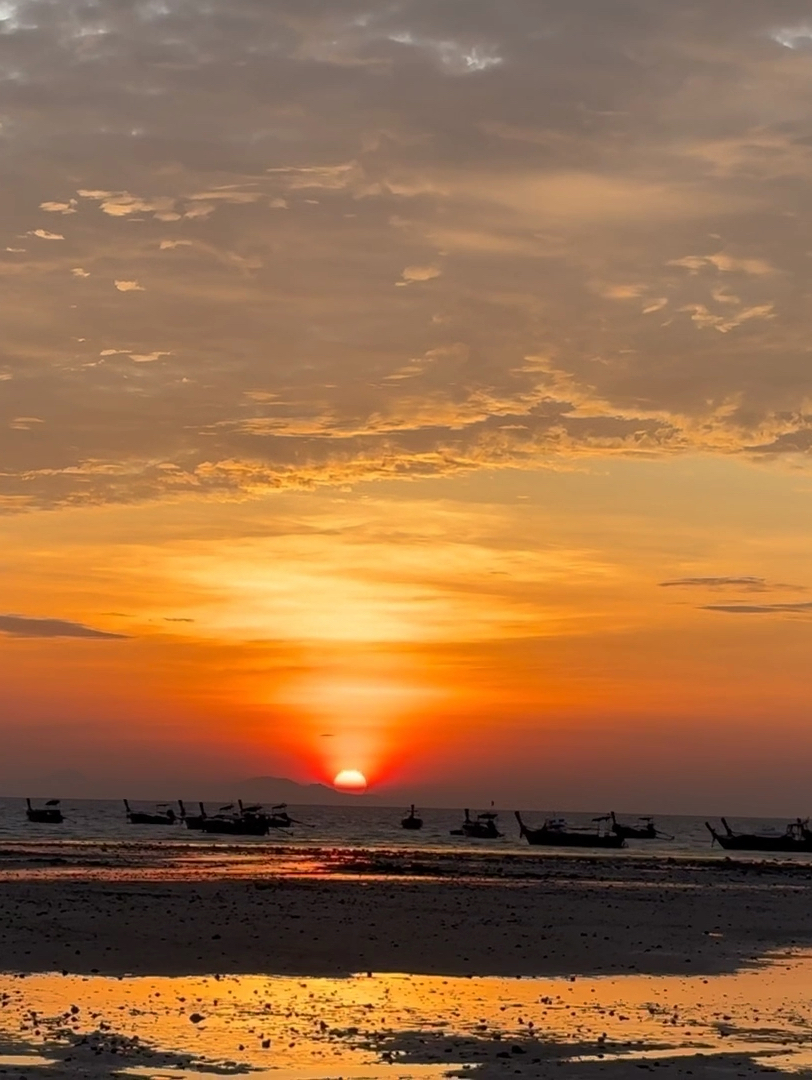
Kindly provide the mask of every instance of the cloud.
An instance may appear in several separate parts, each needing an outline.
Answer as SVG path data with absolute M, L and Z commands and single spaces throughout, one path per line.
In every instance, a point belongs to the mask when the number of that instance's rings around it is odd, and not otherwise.
M 135 353 L 129 353 L 130 359 L 137 363 L 149 363 L 154 362 L 166 356 L 172 355 L 167 351 L 154 351 L 152 352 L 143 354 Z
M 675 259 L 669 260 L 668 265 L 685 268 L 694 274 L 707 267 L 712 267 L 722 273 L 741 273 L 753 276 L 761 276 L 775 274 L 777 269 L 765 260 L 758 258 L 736 257 L 723 252 L 704 256 L 696 256 L 690 255 Z
M 712 611 L 733 614 L 800 614 L 812 612 L 812 601 L 807 602 L 764 604 L 734 604 L 704 605 L 702 610 Z
M 398 44 L 426 52 L 438 60 L 442 68 L 457 74 L 466 74 L 482 72 L 502 64 L 504 59 L 497 52 L 494 46 L 479 44 L 468 44 L 452 40 L 441 40 L 416 36 L 410 31 L 397 31 L 388 35 L 389 40 Z
M 343 5 L 313 1 L 210 0 L 208 19 L 189 3 L 98 5 L 62 0 L 57 4 L 19 3 L 3 25 L 4 62 L 16 88 L 3 108 L 3 135 L 14 148 L 15 172 L 7 181 L 7 249 L 0 261 L 6 306 L 0 429 L 0 504 L 4 509 L 261 491 L 488 469 L 566 467 L 583 456 L 700 454 L 790 459 L 804 469 L 812 466 L 812 377 L 807 306 L 800 288 L 811 268 L 806 226 L 812 169 L 805 49 L 808 18 L 798 0 L 777 9 L 766 0 L 719 6 L 651 0 L 644 19 L 596 0 L 503 3 Z M 45 214 L 66 215 L 66 237 L 38 228 Z M 37 416 L 36 438 L 12 425 Z M 71 131 L 71 169 L 64 171 L 64 132 Z M 108 284 L 140 297 L 116 302 Z M 584 53 L 584 41 L 600 41 L 600 58 Z M 37 49 L 21 27 L 35 21 Z M 32 94 L 50 107 L 31 109 Z
M 401 274 L 402 280 L 396 284 L 402 285 L 406 285 L 417 282 L 426 282 L 437 278 L 442 275 L 440 268 L 434 265 L 429 265 L 425 266 L 408 266 L 404 268 Z
M 764 578 L 748 576 L 705 576 L 701 577 L 690 577 L 665 581 L 660 583 L 660 587 L 667 588 L 675 587 L 684 588 L 690 588 L 694 587 L 715 589 L 722 588 L 736 588 L 748 591 L 765 591 L 770 588 Z
M 769 593 L 786 591 L 803 593 L 807 591 L 805 586 L 779 582 L 773 582 L 761 577 L 751 576 L 698 576 L 670 580 L 659 583 L 661 588 L 673 588 L 704 589 L 712 591 L 719 591 L 730 590 L 747 593 Z
M 94 639 L 125 639 L 126 635 L 107 632 L 88 627 L 82 624 L 54 618 L 38 618 L 9 614 L 0 614 L 0 634 L 16 637 L 29 638 L 71 638 Z
M 67 202 L 48 201 L 40 203 L 40 209 L 49 212 L 54 213 L 69 214 L 76 213 L 76 200 L 72 199 Z
M 803 23 L 793 27 L 786 27 L 772 31 L 770 35 L 776 42 L 787 48 L 794 50 L 804 46 L 808 46 L 812 45 L 812 24 L 808 23 Z
M 752 320 L 770 320 L 777 317 L 772 303 L 743 307 L 736 296 L 725 296 L 717 292 L 713 294 L 716 301 L 723 304 L 731 304 L 739 309 L 731 314 L 722 314 L 710 311 L 705 304 L 696 303 L 683 306 L 678 310 L 690 314 L 691 320 L 701 330 L 710 328 L 725 334 Z
M 112 217 L 123 218 L 136 214 L 151 213 L 159 220 L 179 220 L 181 215 L 175 212 L 175 199 L 169 196 L 164 196 L 153 198 L 145 198 L 131 194 L 126 191 L 117 192 L 79 189 L 77 193 L 81 198 L 97 202 L 102 212 Z
M 41 228 L 39 229 L 33 230 L 28 234 L 45 240 L 58 241 L 66 239 L 62 234 L 54 233 Z
M 20 430 L 24 431 L 31 430 L 33 425 L 44 424 L 42 418 L 27 416 L 21 416 L 10 419 L 8 426 L 14 430 Z

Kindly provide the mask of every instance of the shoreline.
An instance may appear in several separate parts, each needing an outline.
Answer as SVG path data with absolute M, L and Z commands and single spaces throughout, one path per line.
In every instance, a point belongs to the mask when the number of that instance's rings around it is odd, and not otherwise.
M 735 870 L 780 876 L 783 880 L 812 878 L 812 855 L 739 851 L 732 854 L 716 849 L 701 853 L 678 851 L 668 855 L 640 848 L 601 851 L 566 848 L 495 848 L 470 844 L 451 849 L 429 845 L 406 847 L 377 843 L 363 845 L 236 840 L 70 840 L 38 839 L 0 841 L 0 881 L 70 877 L 76 880 L 171 880 L 180 882 L 217 879 L 377 877 L 499 880 L 545 880 L 551 877 L 589 878 L 595 872 L 605 881 L 626 881 L 669 873 L 670 866 L 694 873 L 724 873 Z

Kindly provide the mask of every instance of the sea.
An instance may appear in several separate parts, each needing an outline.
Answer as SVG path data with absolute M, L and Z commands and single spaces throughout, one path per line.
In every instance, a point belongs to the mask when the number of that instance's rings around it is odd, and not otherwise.
M 394 858 L 389 870 L 419 857 L 514 859 L 523 855 L 534 859 L 559 857 L 621 860 L 654 857 L 717 859 L 788 859 L 812 861 L 812 855 L 725 852 L 713 843 L 703 817 L 661 815 L 653 819 L 660 834 L 655 840 L 629 840 L 623 850 L 529 848 L 521 836 L 512 810 L 498 810 L 497 825 L 503 836 L 489 841 L 452 835 L 463 820 L 463 810 L 419 808 L 424 825 L 418 833 L 400 827 L 406 808 L 364 805 L 324 806 L 288 806 L 288 811 L 297 823 L 290 830 L 274 830 L 266 837 L 217 837 L 186 829 L 182 823 L 166 826 L 129 824 L 122 801 L 64 799 L 61 806 L 65 821 L 57 826 L 28 822 L 23 799 L 1 798 L 0 803 L 0 873 L 26 861 L 51 865 L 119 863 L 146 861 L 193 866 L 262 867 L 264 854 L 274 866 L 303 866 L 303 872 L 316 872 L 321 864 L 334 872 L 340 864 L 360 868 L 367 855 L 383 867 L 387 856 Z M 570 826 L 592 828 L 599 813 L 573 813 L 540 809 L 521 812 L 528 827 L 538 826 L 548 817 L 564 817 Z M 784 833 L 788 819 L 736 818 L 729 821 L 737 831 Z M 155 811 L 156 804 L 131 802 L 132 809 Z M 619 815 L 620 822 L 639 823 L 633 815 Z M 211 815 L 219 809 L 212 804 L 206 808 Z

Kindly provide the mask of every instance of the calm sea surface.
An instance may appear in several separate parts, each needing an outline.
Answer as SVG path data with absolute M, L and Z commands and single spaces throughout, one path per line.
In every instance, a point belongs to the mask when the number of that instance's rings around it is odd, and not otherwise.
M 215 837 L 188 830 L 180 823 L 173 826 L 141 826 L 128 824 L 121 801 L 65 800 L 61 803 L 65 819 L 63 825 L 44 825 L 27 822 L 23 799 L 0 798 L 0 844 L 12 849 L 25 842 L 44 843 L 51 851 L 62 840 L 71 848 L 78 842 L 105 843 L 110 849 L 131 844 L 167 845 L 171 848 L 220 847 L 261 848 L 267 845 L 317 849 L 395 850 L 401 852 L 517 853 L 527 849 L 511 810 L 499 810 L 498 826 L 504 837 L 493 841 L 473 840 L 450 835 L 462 822 L 462 810 L 419 808 L 425 824 L 420 832 L 407 832 L 399 826 L 406 808 L 358 806 L 289 806 L 289 814 L 303 823 L 288 830 L 273 830 L 269 837 Z M 630 840 L 625 850 L 606 852 L 606 857 L 619 858 L 631 855 L 724 857 L 725 853 L 712 843 L 703 817 L 663 816 L 654 819 L 658 829 L 674 839 Z M 731 818 L 731 826 L 740 831 L 785 831 L 786 819 Z M 529 810 L 522 812 L 528 826 L 539 825 L 546 816 L 559 816 L 557 811 Z M 568 824 L 575 826 L 590 826 L 596 814 L 580 813 L 565 814 Z M 154 804 L 132 802 L 133 809 L 154 810 Z M 634 816 L 621 815 L 618 820 L 635 824 Z M 549 853 L 536 847 L 533 854 L 540 856 Z M 212 815 L 218 808 L 211 803 L 207 808 Z M 578 854 L 572 849 L 564 849 L 567 855 Z M 754 852 L 756 858 L 771 857 Z M 584 856 L 594 856 L 595 852 L 585 851 Z M 738 859 L 747 853 L 733 853 Z

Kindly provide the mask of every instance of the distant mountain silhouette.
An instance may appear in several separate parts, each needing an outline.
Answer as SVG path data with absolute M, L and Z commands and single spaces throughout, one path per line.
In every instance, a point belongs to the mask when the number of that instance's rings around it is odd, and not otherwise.
M 245 799 L 267 803 L 288 802 L 292 804 L 309 805 L 365 805 L 380 805 L 380 800 L 367 794 L 357 795 L 343 793 L 321 783 L 301 784 L 286 778 L 265 776 L 259 776 L 238 781 L 229 786 Z
M 382 799 L 365 794 L 353 795 L 339 792 L 327 785 L 319 783 L 303 784 L 284 777 L 263 776 L 224 780 L 200 779 L 139 776 L 119 779 L 108 775 L 90 776 L 77 770 L 67 768 L 33 776 L 0 776 L 0 795 L 5 796 L 45 798 L 112 799 L 172 800 L 180 797 L 192 804 L 201 799 L 207 802 L 228 802 L 239 797 L 247 802 L 278 803 L 285 802 L 302 805 L 382 805 Z

